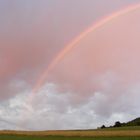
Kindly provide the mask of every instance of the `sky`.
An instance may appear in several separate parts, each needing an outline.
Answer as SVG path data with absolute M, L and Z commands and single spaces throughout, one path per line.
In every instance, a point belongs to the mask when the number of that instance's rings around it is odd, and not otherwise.
M 24 0 L 0 0 L 0 85 L 0 129 L 37 130 L 50 130 L 73 129 L 89 129 L 96 128 L 104 124 L 108 126 L 113 125 L 115 121 L 125 122 L 140 116 L 140 105 L 139 101 L 140 83 L 140 77 L 139 73 L 140 69 L 140 58 L 139 54 L 140 50 L 140 42 L 139 38 L 140 34 L 140 8 L 129 12 L 113 19 L 94 31 L 89 33 L 76 44 L 74 49 L 67 53 L 49 72 L 38 89 L 34 91 L 43 74 L 47 70 L 54 60 L 64 49 L 69 44 L 84 31 L 99 20 L 101 20 L 105 17 L 132 5 L 140 4 L 140 0 L 118 0 L 116 1 L 108 0 Z

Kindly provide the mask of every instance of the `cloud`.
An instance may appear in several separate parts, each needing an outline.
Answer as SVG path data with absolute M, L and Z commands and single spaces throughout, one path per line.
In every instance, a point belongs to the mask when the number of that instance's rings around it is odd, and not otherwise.
M 140 105 L 139 100 L 139 82 L 138 84 L 128 88 L 128 89 L 122 92 L 124 93 L 117 96 L 111 103 L 112 94 L 106 94 L 101 92 L 97 92 L 93 94 L 90 98 L 86 99 L 84 103 L 78 104 L 73 104 L 73 100 L 75 100 L 75 95 L 70 93 L 59 93 L 57 90 L 57 86 L 51 83 L 47 83 L 40 91 L 40 93 L 34 94 L 32 100 L 28 100 L 31 96 L 26 92 L 10 99 L 4 103 L 0 105 L 0 121 L 1 125 L 1 129 L 6 129 L 35 130 L 52 130 L 56 129 L 60 130 L 61 129 L 90 129 L 98 127 L 103 124 L 108 125 L 113 125 L 115 121 L 122 121 L 120 122 L 128 121 L 135 118 L 139 116 L 139 109 Z

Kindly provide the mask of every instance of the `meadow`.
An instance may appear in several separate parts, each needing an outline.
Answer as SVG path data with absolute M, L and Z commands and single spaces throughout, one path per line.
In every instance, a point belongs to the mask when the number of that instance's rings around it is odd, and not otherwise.
M 74 130 L 56 131 L 0 131 L 0 140 L 113 140 L 140 140 L 140 127 L 136 126 L 138 127 L 127 127 L 115 128 L 111 128 L 92 130 Z
M 62 136 L 43 136 L 45 137 L 39 136 L 18 136 L 14 135 L 16 136 L 12 135 L 1 135 L 0 138 L 0 140 L 113 140 L 111 139 L 116 140 L 140 140 L 140 137 L 78 137 Z

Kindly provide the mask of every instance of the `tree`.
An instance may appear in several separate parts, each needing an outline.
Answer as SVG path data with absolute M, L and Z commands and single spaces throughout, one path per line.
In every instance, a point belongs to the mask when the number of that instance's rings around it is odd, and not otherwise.
M 102 129 L 106 128 L 106 126 L 104 125 L 102 125 L 101 128 Z
M 140 122 L 137 122 L 136 125 L 139 126 L 140 126 Z
M 114 127 L 121 127 L 121 123 L 118 121 L 116 122 L 115 123 Z

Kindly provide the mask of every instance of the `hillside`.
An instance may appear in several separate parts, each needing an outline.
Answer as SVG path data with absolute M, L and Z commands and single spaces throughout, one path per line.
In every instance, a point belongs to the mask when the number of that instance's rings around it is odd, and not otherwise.
M 107 130 L 107 129 L 111 130 L 109 129 L 113 130 L 116 129 L 114 130 L 118 129 L 125 130 L 130 130 L 128 129 L 132 130 L 135 129 L 136 130 L 140 130 L 140 117 L 135 119 L 125 123 L 126 122 L 122 123 L 118 121 L 117 120 L 113 126 L 105 127 L 105 125 L 103 125 L 99 128 L 103 129 Z
M 140 117 L 138 118 L 137 118 L 124 124 L 126 126 L 140 126 Z

